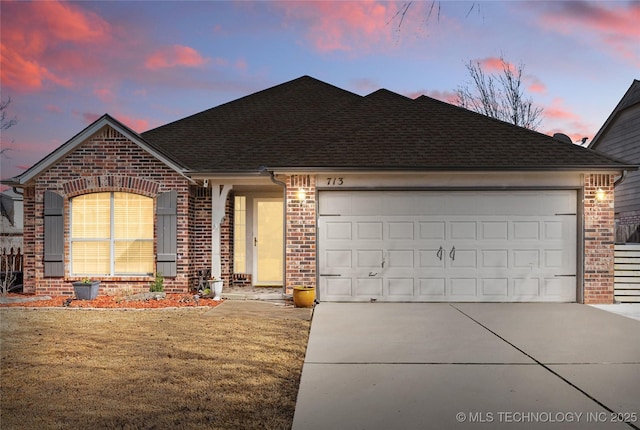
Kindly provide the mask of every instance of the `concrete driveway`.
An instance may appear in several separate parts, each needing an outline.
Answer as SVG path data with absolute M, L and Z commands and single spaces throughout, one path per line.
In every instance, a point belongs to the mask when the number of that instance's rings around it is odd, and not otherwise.
M 379 303 L 322 303 L 315 307 L 293 424 L 295 430 L 328 429 L 473 429 L 479 428 L 640 429 L 640 321 L 581 304 Z

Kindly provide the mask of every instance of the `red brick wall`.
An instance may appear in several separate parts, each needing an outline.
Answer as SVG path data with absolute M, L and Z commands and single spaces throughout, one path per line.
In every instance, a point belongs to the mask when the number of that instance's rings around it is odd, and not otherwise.
M 590 304 L 605 303 L 613 303 L 614 275 L 614 243 L 615 239 L 613 175 L 603 174 L 585 175 L 584 194 L 584 293 L 584 303 Z M 598 197 L 598 189 L 603 192 L 601 201 Z
M 285 265 L 286 272 L 285 279 L 286 292 L 291 295 L 293 286 L 299 285 L 316 287 L 316 186 L 314 177 L 307 175 L 295 175 L 286 178 L 286 231 L 285 236 L 286 240 Z M 307 195 L 303 200 L 299 199 L 298 191 L 303 191 Z
M 69 295 L 73 294 L 71 282 L 79 279 L 70 276 L 68 259 L 70 226 L 69 218 L 70 198 L 90 192 L 113 191 L 132 192 L 155 198 L 158 193 L 176 189 L 178 196 L 177 221 L 178 225 L 177 251 L 178 257 L 176 278 L 165 278 L 165 292 L 182 292 L 187 290 L 189 285 L 189 272 L 192 268 L 190 251 L 189 184 L 188 180 L 112 129 L 106 127 L 35 179 L 31 187 L 25 190 L 24 200 L 25 220 L 24 230 L 25 238 L 25 266 L 24 287 L 25 291 L 41 294 L 58 295 L 62 294 Z M 65 277 L 44 277 L 43 255 L 44 251 L 44 229 L 43 200 L 46 189 L 64 196 Z M 124 292 L 147 291 L 152 277 L 141 276 L 137 277 L 112 277 L 101 279 L 100 294 L 118 294 Z
M 211 221 L 211 212 L 212 198 L 211 189 L 207 188 L 192 186 L 191 191 L 190 214 L 191 260 L 193 263 L 190 269 L 191 285 L 195 287 L 195 281 L 197 274 L 197 270 L 211 269 L 211 242 L 212 238 Z

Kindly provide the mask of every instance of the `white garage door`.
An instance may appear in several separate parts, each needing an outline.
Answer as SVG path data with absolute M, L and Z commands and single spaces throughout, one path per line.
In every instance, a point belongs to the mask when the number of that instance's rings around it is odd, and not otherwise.
M 320 191 L 319 196 L 318 244 L 319 266 L 319 301 L 492 301 L 539 301 L 576 302 L 576 198 L 576 192 L 569 190 L 544 191 L 484 191 L 480 192 L 400 191 Z

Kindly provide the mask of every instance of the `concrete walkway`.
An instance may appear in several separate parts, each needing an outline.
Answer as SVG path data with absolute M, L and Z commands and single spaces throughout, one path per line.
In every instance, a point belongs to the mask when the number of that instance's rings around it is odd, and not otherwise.
M 477 428 L 640 429 L 640 321 L 580 304 L 566 304 L 322 303 L 315 307 L 293 424 L 295 430 L 328 429 L 473 429 Z

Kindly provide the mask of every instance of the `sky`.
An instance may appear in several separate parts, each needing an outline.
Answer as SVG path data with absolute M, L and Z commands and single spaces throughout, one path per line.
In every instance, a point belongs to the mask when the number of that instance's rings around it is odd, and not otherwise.
M 21 174 L 106 112 L 139 133 L 304 75 L 308 75 L 363 96 L 382 88 L 413 98 L 422 94 L 452 103 L 455 90 L 470 83 L 466 63 L 478 61 L 487 73 L 499 73 L 499 58 L 524 67 L 523 82 L 527 94 L 544 112 L 538 131 L 548 134 L 563 132 L 575 140 L 594 136 L 634 80 L 640 77 L 640 1 L 479 1 L 413 1 L 403 15 L 407 1 L 88 1 L 0 1 L 0 94 L 2 101 L 12 98 L 6 114 L 18 122 L 2 134 L 1 179 Z

